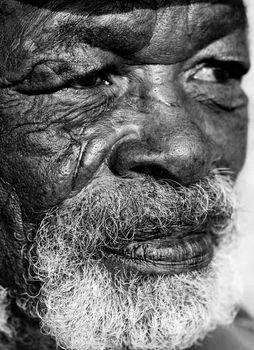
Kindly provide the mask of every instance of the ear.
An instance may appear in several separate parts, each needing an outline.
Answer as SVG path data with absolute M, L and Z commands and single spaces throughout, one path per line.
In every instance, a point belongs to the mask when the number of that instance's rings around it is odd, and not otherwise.
M 13 187 L 0 179 L 0 282 L 4 287 L 18 288 L 24 284 L 23 275 L 24 266 L 23 268 L 22 249 L 27 241 L 23 225 L 22 215 L 20 203 Z
M 0 215 L 1 221 L 4 220 L 13 231 L 16 240 L 23 240 L 23 226 L 21 209 L 19 200 L 17 196 L 13 187 L 9 184 L 0 179 L 0 209 L 1 217 Z

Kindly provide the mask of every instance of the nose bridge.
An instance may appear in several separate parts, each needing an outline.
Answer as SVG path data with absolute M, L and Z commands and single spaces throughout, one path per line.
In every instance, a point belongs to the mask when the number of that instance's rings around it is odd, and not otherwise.
M 181 94 L 180 84 L 178 82 L 176 71 L 170 66 L 164 65 L 166 66 L 160 65 L 156 65 L 152 66 L 149 66 L 149 69 L 145 70 L 144 81 L 144 94 L 146 97 L 148 103 L 154 101 L 156 101 L 169 106 L 178 104 Z
M 143 128 L 143 132 L 147 142 L 158 146 L 158 150 L 170 150 L 175 142 L 179 143 L 179 151 L 186 144 L 198 147 L 205 142 L 205 136 L 197 123 L 199 119 L 198 115 L 192 116 L 190 111 L 191 107 L 187 102 L 187 99 L 175 77 L 174 76 L 174 71 L 167 66 L 153 66 L 146 74 L 147 86 L 144 87 L 145 91 L 146 109 L 147 107 L 148 115 L 145 119 Z M 196 117 L 196 123 L 194 117 Z

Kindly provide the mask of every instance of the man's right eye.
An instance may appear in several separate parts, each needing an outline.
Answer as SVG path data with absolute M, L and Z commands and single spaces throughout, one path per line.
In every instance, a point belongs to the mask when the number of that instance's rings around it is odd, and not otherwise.
M 86 76 L 74 78 L 73 80 L 68 83 L 67 82 L 67 87 L 78 89 L 90 88 L 97 87 L 102 85 L 109 86 L 113 84 L 112 80 L 109 75 L 104 72 L 102 73 L 94 73 L 86 75 Z
M 37 94 L 50 94 L 66 88 L 81 89 L 88 89 L 112 85 L 112 80 L 110 79 L 110 75 L 103 71 L 94 72 L 82 75 L 65 70 L 54 69 L 56 68 L 48 64 L 40 64 L 34 68 L 32 72 L 21 82 L 15 86 L 15 90 L 16 90 L 24 94 L 36 95 Z

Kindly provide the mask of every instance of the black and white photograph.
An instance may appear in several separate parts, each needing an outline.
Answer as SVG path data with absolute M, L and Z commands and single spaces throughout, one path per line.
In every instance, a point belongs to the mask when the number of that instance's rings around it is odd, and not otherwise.
M 254 350 L 254 67 L 254 0 L 0 0 L 0 350 Z

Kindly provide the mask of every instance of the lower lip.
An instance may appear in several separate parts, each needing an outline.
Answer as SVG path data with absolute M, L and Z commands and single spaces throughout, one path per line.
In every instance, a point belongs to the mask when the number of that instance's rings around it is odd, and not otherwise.
M 145 274 L 163 274 L 172 275 L 184 273 L 201 269 L 207 267 L 211 262 L 213 255 L 213 244 L 211 235 L 207 233 L 201 233 L 197 234 L 191 234 L 186 237 L 179 239 L 165 238 L 161 239 L 157 239 L 141 242 L 133 242 L 128 244 L 125 248 L 120 251 L 114 250 L 107 251 L 107 258 L 104 264 L 110 269 L 119 269 L 130 270 Z

